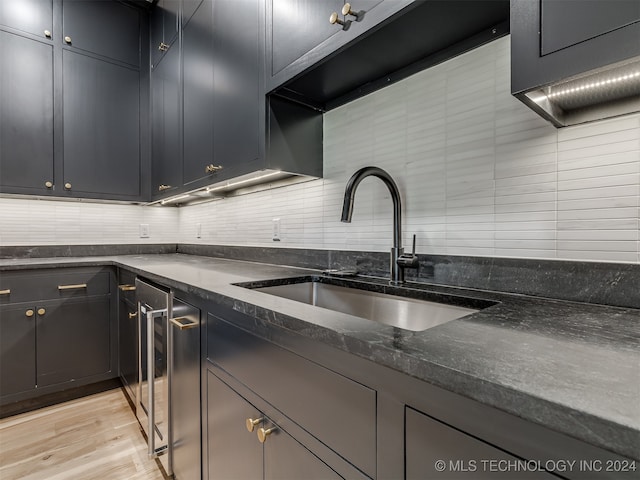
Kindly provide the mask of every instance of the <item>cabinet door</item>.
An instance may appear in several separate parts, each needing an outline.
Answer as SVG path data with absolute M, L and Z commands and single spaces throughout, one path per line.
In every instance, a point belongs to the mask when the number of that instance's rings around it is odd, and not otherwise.
M 138 331 L 137 310 L 134 305 L 121 298 L 119 302 L 119 307 L 118 318 L 119 316 L 118 329 L 119 374 L 123 383 L 127 388 L 130 398 L 135 401 L 135 391 L 137 383 L 138 373 Z
M 108 296 L 83 299 L 54 302 L 38 305 L 36 310 L 37 316 L 37 386 L 42 387 L 110 372 L 111 366 L 110 301 Z
M 215 60 L 214 73 L 214 156 L 216 163 L 224 166 L 221 175 L 227 178 L 259 169 L 255 164 L 258 158 L 260 142 L 265 140 L 259 138 L 260 112 L 260 102 L 264 102 L 264 95 L 260 95 L 262 74 L 261 59 L 259 52 L 259 3 L 252 0 L 215 0 L 214 5 L 213 27 L 214 37 L 214 56 Z M 237 19 L 238 11 L 242 11 L 243 28 L 237 28 Z M 288 36 L 288 44 L 294 44 L 298 41 Z
M 342 31 L 340 25 L 333 25 L 329 23 L 329 18 L 332 12 L 336 12 L 341 15 L 341 10 L 344 4 L 343 0 L 293 0 L 285 3 L 278 0 L 270 0 L 269 4 L 271 9 L 272 21 L 272 62 L 270 71 L 272 76 L 332 36 Z
M 138 71 L 67 50 L 63 54 L 63 111 L 64 133 L 64 182 L 70 184 L 73 192 L 106 194 L 127 197 L 136 197 L 140 195 L 140 75 Z
M 0 25 L 6 26 L 12 28 L 45 38 L 45 31 L 53 32 L 53 17 L 52 0 L 2 0 L 0 3 Z
M 410 479 L 425 479 L 429 478 L 448 479 L 492 479 L 497 478 L 512 479 L 516 477 L 520 479 L 530 479 L 557 478 L 545 472 L 510 470 L 506 468 L 497 468 L 498 462 L 519 462 L 518 458 L 447 425 L 407 406 L 405 418 L 405 457 L 406 465 L 405 478 Z
M 582 0 L 563 1 L 551 0 L 541 0 L 541 54 L 545 55 L 607 33 L 632 23 L 640 21 L 640 2 L 636 0 L 616 0 L 614 4 L 604 1 Z
M 286 479 L 326 480 L 343 478 L 293 438 L 284 431 L 276 429 L 272 434 L 268 436 L 264 444 L 264 458 L 265 480 Z M 267 423 L 265 428 L 273 426 Z
M 136 9 L 117 2 L 109 1 L 100 1 L 96 2 L 71 0 L 63 0 L 63 37 L 69 37 L 71 40 L 70 44 L 74 47 L 133 65 L 140 66 L 140 37 L 139 14 Z
M 165 52 L 161 46 L 164 42 L 163 31 L 163 12 L 158 3 L 151 11 L 150 16 L 150 55 L 152 68 L 155 68 L 160 61 Z
M 31 306 L 1 306 L 0 311 L 0 395 L 5 396 L 34 389 L 36 384 L 36 332 L 35 328 L 36 324 L 35 308 Z
M 156 195 L 171 190 L 162 186 L 175 188 L 182 185 L 182 159 L 181 136 L 181 122 L 180 118 L 181 104 L 180 71 L 180 53 L 178 48 L 170 48 L 162 60 L 151 73 L 152 103 L 152 195 Z
M 185 28 L 183 34 L 183 63 L 184 119 L 183 123 L 184 147 L 184 183 L 186 184 L 209 175 L 205 170 L 206 166 L 214 162 L 214 140 L 213 136 L 214 106 L 213 98 L 214 56 L 212 38 L 213 19 L 212 12 L 212 0 L 204 0 Z M 220 115 L 228 116 L 233 111 L 221 111 Z
M 211 372 L 207 372 L 207 406 L 205 432 L 207 442 L 208 462 L 208 472 L 204 472 L 209 480 L 217 479 L 224 480 L 263 479 L 263 450 L 255 432 L 249 432 L 246 427 L 246 418 L 257 419 L 261 418 L 261 413 Z M 256 430 L 263 425 L 257 424 Z
M 48 190 L 44 183 L 54 181 L 53 172 L 53 57 L 52 46 L 5 32 L 0 32 L 0 106 L 0 185 L 3 191 L 9 186 L 15 193 L 41 193 Z

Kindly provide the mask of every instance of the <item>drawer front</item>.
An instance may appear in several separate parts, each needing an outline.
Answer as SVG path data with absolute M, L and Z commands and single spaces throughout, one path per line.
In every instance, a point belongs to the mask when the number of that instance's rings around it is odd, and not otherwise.
M 207 324 L 207 357 L 310 433 L 371 477 L 375 477 L 376 457 L 376 391 L 247 332 L 214 315 L 209 314 Z
M 71 298 L 95 295 L 110 294 L 110 280 L 109 271 L 104 269 L 59 269 L 57 270 L 39 270 L 8 272 L 3 272 L 0 276 L 0 303 L 12 303 Z

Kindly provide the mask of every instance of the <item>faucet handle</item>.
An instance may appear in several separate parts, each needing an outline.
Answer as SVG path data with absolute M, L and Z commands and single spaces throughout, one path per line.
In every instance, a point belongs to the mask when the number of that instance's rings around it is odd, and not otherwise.
M 415 254 L 416 246 L 416 236 L 414 233 L 413 237 L 412 254 L 403 254 L 399 256 L 397 260 L 397 264 L 402 268 L 419 268 L 419 262 L 418 258 Z

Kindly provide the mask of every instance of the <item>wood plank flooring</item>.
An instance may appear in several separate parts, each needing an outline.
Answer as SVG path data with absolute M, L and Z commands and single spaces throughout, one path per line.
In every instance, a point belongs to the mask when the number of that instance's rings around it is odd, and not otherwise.
M 115 389 L 79 399 L 10 417 L 0 420 L 0 480 L 163 480 L 164 476 L 154 460 L 148 458 L 146 445 L 137 421 L 121 389 Z

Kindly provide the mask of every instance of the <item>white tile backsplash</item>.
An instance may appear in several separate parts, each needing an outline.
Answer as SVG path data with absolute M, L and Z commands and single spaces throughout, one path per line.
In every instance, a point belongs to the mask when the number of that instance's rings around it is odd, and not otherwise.
M 352 224 L 339 222 L 345 185 L 350 175 L 362 166 L 377 165 L 392 174 L 403 194 L 403 241 L 408 247 L 415 232 L 418 253 L 610 261 L 640 263 L 640 114 L 556 130 L 510 94 L 509 43 L 508 36 L 324 114 L 324 179 L 182 208 L 168 208 L 8 199 L 0 199 L 0 245 L 91 243 L 147 243 L 168 242 L 386 251 L 391 247 L 392 203 L 386 187 L 376 179 L 366 179 L 358 189 Z M 280 218 L 280 242 L 272 242 L 273 218 Z M 139 239 L 138 224 L 150 224 L 150 239 Z M 196 238 L 197 223 L 202 224 L 202 238 Z

